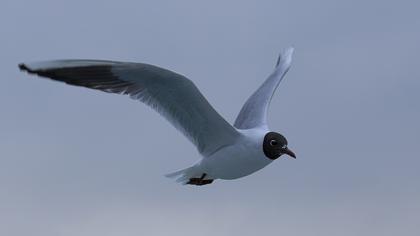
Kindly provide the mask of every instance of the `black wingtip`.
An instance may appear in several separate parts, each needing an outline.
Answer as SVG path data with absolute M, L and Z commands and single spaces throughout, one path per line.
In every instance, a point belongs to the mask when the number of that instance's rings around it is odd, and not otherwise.
M 30 74 L 37 74 L 37 73 L 36 71 L 31 69 L 26 65 L 23 63 L 19 63 L 21 64 L 18 64 L 19 69 L 22 71 L 24 71 Z
M 18 66 L 21 71 L 25 71 L 30 72 L 31 71 L 24 63 L 20 63 Z

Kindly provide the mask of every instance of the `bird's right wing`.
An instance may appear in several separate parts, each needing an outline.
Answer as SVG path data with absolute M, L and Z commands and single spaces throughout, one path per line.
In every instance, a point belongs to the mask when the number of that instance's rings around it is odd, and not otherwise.
M 203 156 L 208 156 L 225 146 L 234 144 L 240 134 L 215 111 L 198 89 L 190 80 L 183 76 L 168 70 L 147 64 L 91 60 L 58 60 L 35 63 L 19 64 L 20 69 L 33 74 L 74 85 L 120 94 L 127 94 L 132 98 L 142 101 L 160 113 L 187 137 L 197 148 Z
M 258 89 L 251 96 L 246 102 L 242 108 L 234 124 L 235 127 L 239 129 L 250 129 L 258 127 L 267 127 L 267 118 L 268 108 L 272 97 L 276 89 L 286 73 L 289 69 L 291 64 L 292 56 L 294 49 L 292 48 L 287 48 L 284 52 L 280 54 L 274 71 Z

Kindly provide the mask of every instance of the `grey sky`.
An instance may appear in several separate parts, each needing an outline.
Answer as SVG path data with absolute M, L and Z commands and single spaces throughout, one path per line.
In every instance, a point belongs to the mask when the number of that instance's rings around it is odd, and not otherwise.
M 22 1 L 2 0 L 0 4 L 0 84 L 0 235 L 82 236 L 147 235 L 345 235 L 420 235 L 420 163 L 418 151 L 420 136 L 420 75 L 418 55 L 420 51 L 420 4 L 416 1 L 331 1 L 147 1 Z M 273 69 L 278 52 L 292 44 L 296 49 L 292 67 L 273 99 L 268 120 L 272 129 L 283 133 L 298 156 L 297 160 L 283 158 L 253 175 L 234 181 L 219 181 L 202 188 L 178 185 L 162 175 L 192 164 L 199 156 L 192 145 L 166 121 L 146 106 L 129 98 L 70 86 L 29 76 L 18 71 L 18 62 L 65 58 L 84 58 L 147 62 L 177 71 L 192 79 L 211 103 L 228 121 L 233 122 L 243 103 Z

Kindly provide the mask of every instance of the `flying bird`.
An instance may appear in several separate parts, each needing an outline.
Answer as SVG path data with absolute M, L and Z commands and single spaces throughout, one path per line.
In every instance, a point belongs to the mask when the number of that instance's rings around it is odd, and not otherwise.
M 19 68 L 23 71 L 43 77 L 73 85 L 95 89 L 110 93 L 125 94 L 148 105 L 158 112 L 187 137 L 195 146 L 202 157 L 198 162 L 190 167 L 166 175 L 183 184 L 200 185 L 210 184 L 216 179 L 230 180 L 240 178 L 251 174 L 263 168 L 284 154 L 296 159 L 296 155 L 288 148 L 288 141 L 283 135 L 277 132 L 270 131 L 267 124 L 267 115 L 270 102 L 274 92 L 290 67 L 294 48 L 289 48 L 280 54 L 274 70 L 261 86 L 251 95 L 242 108 L 232 127 L 209 103 L 192 81 L 177 73 L 150 64 L 97 60 L 56 60 L 40 62 L 19 64 Z

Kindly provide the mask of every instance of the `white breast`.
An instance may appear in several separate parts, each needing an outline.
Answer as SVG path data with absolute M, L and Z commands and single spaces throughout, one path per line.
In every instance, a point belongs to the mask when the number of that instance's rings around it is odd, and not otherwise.
M 264 129 L 251 129 L 247 130 L 238 130 L 244 136 L 235 144 L 222 149 L 210 156 L 202 159 L 200 166 L 202 169 L 209 176 L 206 178 L 217 179 L 235 179 L 249 175 L 263 168 L 272 162 L 272 161 L 264 155 L 262 145 L 264 136 L 268 131 Z

